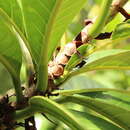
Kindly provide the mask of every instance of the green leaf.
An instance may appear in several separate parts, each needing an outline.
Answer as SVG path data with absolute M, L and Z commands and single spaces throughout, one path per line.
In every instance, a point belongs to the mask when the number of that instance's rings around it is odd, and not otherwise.
M 120 127 L 126 129 L 124 130 L 129 130 L 130 128 L 130 111 L 126 109 L 120 107 L 109 103 L 103 102 L 105 101 L 101 101 L 85 96 L 75 95 L 77 96 L 69 96 L 65 98 L 64 99 L 62 103 L 68 102 L 72 102 L 77 104 L 82 105 L 85 107 L 89 108 L 94 111 L 106 117 L 110 120 L 114 122 L 116 124 L 120 126 Z
M 110 8 L 112 1 L 113 0 L 102 0 L 101 4 L 102 2 L 101 8 L 99 14 L 99 15 L 92 26 L 88 31 L 88 33 L 87 32 L 86 30 L 87 35 L 88 34 L 88 38 L 85 40 L 88 40 L 94 38 L 100 34 L 102 29 L 104 28 L 105 24 L 105 23 L 107 20 L 110 12 Z
M 50 1 L 42 0 L 36 0 L 38 1 L 32 0 L 27 1 L 25 0 L 21 0 L 23 1 L 18 1 L 18 2 L 20 6 L 23 18 L 24 28 L 25 34 L 28 41 L 30 45 L 33 56 L 34 57 L 36 62 L 39 63 L 40 54 L 43 41 L 45 40 L 45 33 L 46 27 L 48 23 L 48 21 L 52 12 L 52 10 L 55 4 L 55 0 L 48 0 Z
M 54 91 L 53 94 L 59 93 L 61 95 L 65 95 L 63 96 L 67 95 L 65 96 L 76 94 L 90 93 L 97 92 L 119 92 L 126 95 L 129 95 L 128 98 L 130 95 L 130 91 L 123 90 L 119 89 L 115 89 L 111 88 L 113 89 L 109 88 L 89 88 L 87 89 L 81 89 L 67 90 L 62 90 Z
M 85 89 L 69 90 L 62 90 L 53 92 L 55 95 L 55 93 L 59 93 L 60 95 L 67 96 L 76 94 L 80 94 L 81 95 L 90 97 L 100 101 L 104 101 L 104 102 L 112 104 L 118 106 L 122 108 L 127 109 L 129 110 L 130 106 L 130 91 L 123 90 L 119 89 L 101 88 L 87 88 L 89 89 Z
M 3 17 L 12 25 L 13 25 L 15 29 L 20 36 L 24 42 L 30 53 L 33 59 L 37 64 L 35 65 L 39 64 L 38 69 L 38 83 L 37 88 L 40 92 L 40 90 L 46 91 L 47 81 L 47 71 L 48 57 L 51 58 L 52 54 L 59 42 L 61 37 L 68 25 L 72 20 L 74 17 L 80 10 L 86 2 L 86 0 L 79 0 L 75 2 L 74 0 L 48 0 L 50 1 L 43 0 L 39 0 L 37 1 L 33 0 L 25 1 L 15 0 L 11 1 L 7 0 L 5 4 L 3 0 L 1 0 L 1 5 L 0 7 L 7 13 L 0 12 Z M 17 15 L 15 8 L 16 10 L 17 8 L 18 14 Z M 62 21 L 64 21 L 64 24 L 62 24 Z M 44 83 L 41 81 L 45 81 Z M 8 14 L 8 16 L 5 15 Z
M 62 83 L 62 80 L 61 82 L 62 84 L 58 87 L 64 88 L 62 89 L 67 90 L 70 89 L 68 90 L 72 89 L 74 90 L 75 89 L 82 89 L 97 88 L 106 88 L 106 86 L 101 84 L 96 81 L 94 81 L 96 80 L 89 77 L 89 76 L 84 73 L 84 74 L 77 75 L 69 79 L 68 77 L 68 81 L 66 78 L 65 82 Z M 64 77 L 63 79 L 65 79 Z M 78 81 L 78 85 L 77 83 Z
M 0 63 L 0 82 L 3 84 L 1 85 L 5 87 L 0 87 L 0 95 L 4 95 L 8 90 L 9 92 L 9 89 L 12 89 L 14 87 L 12 81 L 10 73 L 8 71 L 3 64 Z
M 130 37 L 130 20 L 127 20 L 127 21 L 117 25 L 113 33 L 112 34 L 112 40 L 114 40 L 126 38 Z
M 113 124 L 99 117 L 93 115 L 86 112 L 77 111 L 75 110 L 71 110 L 72 113 L 79 119 L 79 123 L 83 125 L 86 129 L 93 130 L 120 130 L 122 129 Z
M 115 105 L 125 109 L 129 110 L 130 106 L 130 92 L 128 91 L 122 90 L 120 91 L 103 91 L 105 92 L 101 91 L 99 91 L 95 92 L 97 91 L 93 92 L 95 91 L 80 93 L 80 95 L 81 95 L 90 97 L 99 101 L 101 101 Z
M 33 110 L 37 111 L 35 112 L 39 112 L 43 113 L 41 112 L 45 113 L 44 112 L 49 114 L 54 117 L 63 122 L 67 125 L 74 130 L 84 130 L 84 128 L 82 128 L 74 116 L 62 106 L 51 100 L 47 98 L 39 96 L 36 96 L 30 99 L 30 104 Z
M 48 45 L 49 47 L 49 58 L 51 57 L 53 52 L 61 37 L 68 25 L 77 13 L 82 7 L 86 2 L 86 0 L 79 0 L 75 2 L 74 0 L 65 0 L 67 1 L 61 0 L 48 0 L 50 1 L 42 0 L 43 1 L 39 0 L 35 1 L 36 0 L 31 0 L 27 1 L 18 1 L 19 6 L 21 10 L 22 19 L 24 28 L 24 31 L 28 41 L 31 47 L 32 52 L 34 57 L 38 64 L 40 56 L 41 48 L 45 45 Z M 62 21 L 64 21 L 64 24 L 62 24 Z M 43 46 L 42 44 L 44 41 L 44 45 Z M 71 9 L 76 8 L 73 10 Z M 68 12 L 72 11 L 71 12 L 71 13 Z
M 81 46 L 76 50 L 80 53 L 81 57 L 76 53 L 72 55 L 69 61 L 65 67 L 65 71 L 69 71 L 73 68 L 79 63 L 82 61 L 84 56 L 88 54 L 87 53 L 89 50 L 90 48 L 91 50 L 92 46 L 88 44 L 85 44 Z
M 130 68 L 130 59 L 129 54 L 130 56 L 130 51 L 128 50 L 123 50 L 115 49 L 117 50 L 112 49 L 114 50 L 109 50 L 96 52 L 89 56 L 87 60 L 86 61 L 87 63 L 81 68 L 71 73 L 71 76 L 82 73 L 89 71 L 96 70 L 111 69 L 120 69 L 129 70 Z
M 1 21 L 0 19 L 0 61 L 7 69 L 11 75 L 13 80 L 14 85 L 15 85 L 16 94 L 18 97 L 22 97 L 19 95 L 21 95 L 20 82 L 20 71 L 22 60 L 21 51 L 19 45 L 19 43 L 15 34 L 13 27 L 9 25 L 8 24 L 2 17 L 0 17 Z M 19 98 L 18 100 L 20 100 Z
M 22 13 L 20 7 L 19 9 L 18 1 L 20 0 L 5 0 L 7 1 L 3 0 L 0 0 L 0 8 L 1 8 L 7 13 L 5 14 L 9 14 L 8 15 L 16 24 L 21 30 L 23 33 L 24 31 L 23 26 L 24 28 L 23 22 Z
M 38 61 L 39 53 L 39 52 L 41 48 L 43 34 L 43 30 L 45 33 L 45 27 L 47 23 L 46 18 L 49 18 L 52 9 L 55 2 L 55 0 L 47 1 L 41 2 L 40 0 L 36 1 L 32 0 L 27 1 L 21 0 L 9 0 L 3 1 L 5 0 L 0 0 L 0 7 L 5 11 L 8 16 L 8 19 L 6 18 L 9 22 L 9 24 L 13 24 L 13 26 L 15 26 L 16 31 L 19 33 L 26 46 L 30 52 L 34 60 Z M 48 16 L 48 10 L 50 11 Z M 31 45 L 31 50 L 30 48 Z M 37 49 L 38 47 L 38 51 Z
M 4 7 L 2 6 L 0 9 L 0 15 L 2 18 L 3 19 L 7 22 L 8 25 L 13 27 L 13 28 L 16 32 L 16 34 L 20 42 L 19 42 L 22 47 L 25 46 L 27 47 L 29 52 L 30 52 L 30 53 L 33 58 L 33 55 L 32 55 L 30 47 L 28 42 L 25 36 L 24 37 L 24 32 L 22 20 L 20 19 L 22 19 L 21 12 L 20 13 L 18 9 L 17 11 L 18 6 L 16 3 L 16 0 L 14 0 L 15 2 L 13 3 L 14 2 L 10 2 L 12 3 L 11 5 L 13 4 L 13 7 L 11 6 L 11 11 L 10 9 L 11 13 L 11 17 L 9 12 L 5 12 L 5 7 L 9 7 L 5 5 L 10 5 L 9 1 L 8 0 L 5 2 L 8 2 L 4 4 L 3 3 Z M 22 53 L 25 53 L 24 49 L 23 51 L 22 49 Z M 16 24 L 14 23 L 18 23 L 18 27 Z M 18 13 L 13 13 L 16 12 Z M 15 8 L 16 6 L 17 8 Z M 17 16 L 18 14 L 18 18 Z M 24 44 L 26 45 L 23 45 Z
M 0 45 L 0 58 L 2 62 L 6 65 L 8 69 L 14 77 L 17 77 L 18 76 L 20 72 L 21 62 L 22 61 L 21 56 L 21 51 L 19 45 L 19 43 L 16 36 L 12 26 L 8 25 L 9 24 L 5 21 L 4 21 L 2 17 L 0 17 L 1 18 L 0 23 L 0 42 L 1 40 Z
M 106 32 L 111 32 L 115 29 L 117 25 L 121 23 L 124 19 L 121 14 L 117 14 L 113 20 L 109 21 L 109 22 L 105 27 L 103 31 Z

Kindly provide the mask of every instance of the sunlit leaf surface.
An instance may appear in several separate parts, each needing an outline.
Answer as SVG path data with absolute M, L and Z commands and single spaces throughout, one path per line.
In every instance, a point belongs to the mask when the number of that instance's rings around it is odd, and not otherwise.
M 122 69 L 129 70 L 130 68 L 130 59 L 129 54 L 130 56 L 130 51 L 126 50 L 121 50 L 115 49 L 117 50 L 109 50 L 96 52 L 89 56 L 87 60 L 86 59 L 86 64 L 81 68 L 77 70 L 74 72 L 72 73 L 75 74 L 83 73 L 85 72 L 95 70 L 113 69 Z

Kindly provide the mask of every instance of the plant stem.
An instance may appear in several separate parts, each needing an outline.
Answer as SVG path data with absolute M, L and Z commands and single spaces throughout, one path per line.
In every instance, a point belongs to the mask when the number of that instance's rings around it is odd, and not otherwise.
M 42 60 L 39 64 L 38 70 L 38 74 L 37 77 L 38 75 L 37 79 L 38 77 L 37 90 L 36 91 L 40 92 L 41 91 L 45 92 L 47 88 L 48 80 L 48 59 L 46 54 L 47 54 L 47 50 L 45 55 L 44 55 L 42 59 L 43 61 Z
M 16 101 L 17 103 L 21 103 L 23 99 L 23 95 L 21 86 L 20 79 L 16 78 L 13 78 L 13 81 L 16 95 Z
M 35 111 L 30 107 L 26 107 L 25 109 L 19 110 L 14 113 L 13 114 L 12 116 L 14 120 L 18 120 L 27 118 L 35 114 L 34 113 Z
M 93 24 L 91 29 L 89 30 L 88 31 L 88 39 L 85 40 L 88 40 L 94 38 L 97 36 L 98 36 L 99 32 L 100 33 L 103 28 L 108 17 L 109 12 L 110 10 L 109 9 L 111 5 L 112 1 L 113 0 L 103 0 L 103 1 L 99 15 L 97 19 L 94 24 Z
M 54 22 L 56 18 L 57 12 L 60 7 L 62 2 L 64 1 L 62 0 L 57 0 L 57 1 L 50 17 L 46 30 L 45 34 L 45 38 L 43 42 L 43 44 L 41 50 L 40 59 L 38 71 L 38 78 L 37 91 L 41 91 L 45 92 L 47 88 L 48 82 L 48 59 L 50 59 L 50 56 L 48 56 L 49 42 L 50 44 L 50 37 L 53 30 L 52 29 L 54 25 Z

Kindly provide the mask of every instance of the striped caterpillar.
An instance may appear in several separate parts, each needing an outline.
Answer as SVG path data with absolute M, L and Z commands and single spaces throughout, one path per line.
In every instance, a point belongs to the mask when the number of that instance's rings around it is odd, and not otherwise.
M 91 27 L 92 23 L 92 21 L 90 20 L 85 20 L 85 25 L 86 25 L 83 29 L 72 42 L 67 43 L 64 47 L 62 51 L 60 51 L 56 57 L 55 56 L 54 60 L 49 62 L 48 67 L 48 75 L 49 79 L 54 79 L 59 77 L 63 74 L 65 65 L 67 64 L 72 55 L 76 53 L 79 57 L 80 58 L 81 56 L 79 52 L 77 50 L 78 46 L 79 47 L 86 42 L 88 38 L 87 39 L 87 35 L 86 31 L 87 33 L 86 29 L 87 30 Z
M 77 52 L 77 48 L 81 46 L 82 44 L 87 43 L 88 43 L 89 39 L 90 41 L 91 39 L 92 38 L 88 37 L 87 32 L 91 27 L 93 23 L 96 19 L 92 20 L 94 21 L 89 20 L 85 20 L 85 25 L 86 25 L 83 29 L 77 36 L 73 41 L 65 45 L 64 49 L 62 50 L 64 51 L 59 52 L 59 53 L 53 61 L 49 62 L 48 67 L 48 73 L 49 79 L 54 79 L 61 76 L 63 74 L 65 65 L 67 64 L 71 56 L 76 53 L 80 58 L 80 55 L 78 51 Z M 106 32 L 104 33 L 100 33 L 95 39 L 99 40 L 106 39 L 111 37 L 112 32 Z M 130 14 L 128 14 L 122 7 L 118 7 L 117 5 L 117 11 L 121 13 L 125 18 L 124 22 L 125 21 L 127 20 L 130 19 Z

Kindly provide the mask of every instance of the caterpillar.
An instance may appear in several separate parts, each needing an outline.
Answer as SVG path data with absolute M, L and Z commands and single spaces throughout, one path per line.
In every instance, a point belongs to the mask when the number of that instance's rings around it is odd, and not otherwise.
M 84 44 L 86 42 L 87 36 L 86 29 L 87 31 L 89 27 L 90 28 L 93 22 L 90 20 L 85 20 L 85 25 L 86 25 L 83 29 L 72 42 L 67 43 L 64 47 L 62 51 L 60 51 L 56 57 L 55 56 L 54 60 L 49 62 L 48 67 L 48 78 L 50 79 L 54 79 L 60 77 L 62 75 L 63 75 L 65 65 L 67 64 L 72 55 L 76 53 L 80 58 L 80 54 L 77 50 L 77 48 Z
M 85 25 L 86 25 L 73 41 L 65 45 L 64 49 L 58 54 L 54 60 L 49 62 L 48 67 L 48 75 L 49 79 L 53 79 L 59 77 L 63 74 L 65 65 L 67 64 L 71 56 L 76 53 L 80 56 L 80 55 L 77 50 L 77 48 L 84 44 L 84 43 L 88 43 L 89 39 L 90 41 L 91 39 L 92 38 L 88 37 L 87 32 L 91 27 L 93 23 L 96 19 L 92 20 L 94 21 L 90 20 L 85 20 Z M 103 33 L 100 33 L 95 39 L 99 40 L 106 39 L 110 38 L 112 34 L 112 32 L 107 32 Z M 130 19 L 130 14 L 127 13 L 126 10 L 125 10 L 121 7 L 117 7 L 117 11 L 122 14 L 125 18 L 124 22 L 125 21 L 127 20 Z M 81 66 L 79 67 L 82 67 L 82 63 Z
M 54 84 L 52 83 L 53 79 L 55 79 L 59 77 L 64 74 L 64 69 L 65 67 L 72 55 L 76 53 L 79 57 L 80 58 L 81 56 L 79 52 L 78 53 L 77 48 L 86 43 L 88 43 L 89 40 L 92 40 L 88 37 L 87 32 L 88 29 L 89 31 L 89 27 L 90 29 L 93 23 L 96 19 L 92 20 L 85 20 L 85 26 L 81 31 L 76 37 L 74 40 L 65 45 L 63 50 L 61 52 L 60 48 L 57 48 L 58 52 L 59 51 L 57 55 L 53 60 L 49 62 L 48 67 L 48 84 L 49 84 L 53 84 L 48 86 L 54 86 Z M 109 39 L 111 37 L 112 33 L 113 32 L 104 32 L 106 33 L 101 33 L 96 37 L 93 39 L 101 40 L 105 39 Z M 126 10 L 125 10 L 121 7 L 117 7 L 117 11 L 122 14 L 125 18 L 124 22 L 125 21 L 127 20 L 130 19 L 130 14 L 127 13 Z M 36 84 L 37 80 L 36 75 L 32 75 L 29 82 L 30 86 L 33 84 Z M 77 66 L 81 67 L 86 63 L 83 61 Z

